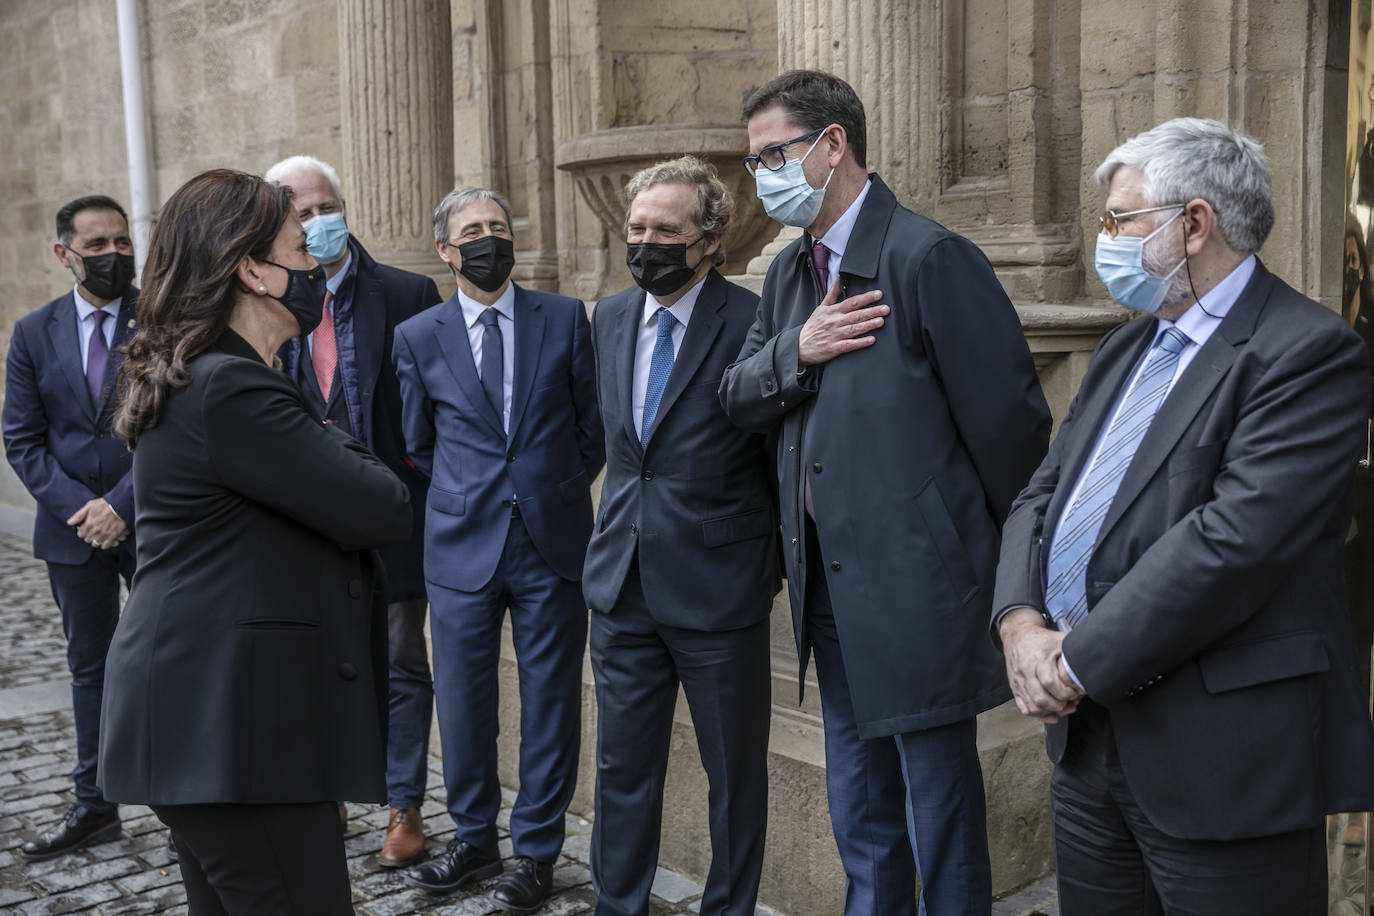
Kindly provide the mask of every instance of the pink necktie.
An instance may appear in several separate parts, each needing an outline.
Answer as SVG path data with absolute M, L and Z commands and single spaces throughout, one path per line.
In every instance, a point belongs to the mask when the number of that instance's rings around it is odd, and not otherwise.
M 331 305 L 333 295 L 332 291 L 327 291 L 325 296 L 321 323 L 312 334 L 313 349 L 312 360 L 318 384 L 325 402 L 328 403 L 338 362 L 334 323 L 332 319 Z

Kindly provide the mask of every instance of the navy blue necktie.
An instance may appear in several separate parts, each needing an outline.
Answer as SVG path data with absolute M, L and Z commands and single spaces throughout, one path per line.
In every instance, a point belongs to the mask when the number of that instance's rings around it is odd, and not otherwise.
M 1047 569 L 1046 601 L 1060 631 L 1069 631 L 1087 616 L 1086 571 L 1099 531 L 1122 481 L 1169 388 L 1182 351 L 1190 338 L 1172 326 L 1161 336 L 1113 419 L 1071 505 L 1067 508 L 1054 536 Z
M 647 443 L 650 435 L 662 395 L 672 368 L 675 357 L 672 333 L 678 321 L 671 312 L 661 307 L 658 313 L 658 325 L 657 336 L 651 358 L 642 416 L 640 439 L 642 444 Z
M 498 324 L 498 312 L 492 307 L 486 307 L 479 315 L 479 321 L 484 327 L 482 339 L 481 379 L 487 398 L 495 410 L 499 421 L 504 429 L 504 383 L 503 360 L 503 336 Z

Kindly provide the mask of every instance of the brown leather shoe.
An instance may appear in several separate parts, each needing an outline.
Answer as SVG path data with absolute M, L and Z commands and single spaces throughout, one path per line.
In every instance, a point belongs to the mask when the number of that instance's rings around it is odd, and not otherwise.
M 392 807 L 390 811 L 390 820 L 382 847 L 378 857 L 378 864 L 384 868 L 399 868 L 417 863 L 423 856 L 425 842 L 418 810 L 413 807 L 402 809 Z

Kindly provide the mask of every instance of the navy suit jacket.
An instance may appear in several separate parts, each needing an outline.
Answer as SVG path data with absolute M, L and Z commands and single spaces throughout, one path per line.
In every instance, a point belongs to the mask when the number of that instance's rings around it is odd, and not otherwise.
M 1064 638 L 1063 651 L 1091 699 L 1108 709 L 1122 770 L 1140 808 L 1155 826 L 1172 836 L 1210 841 L 1262 836 L 1319 825 L 1324 813 L 1367 810 L 1374 805 L 1374 732 L 1356 670 L 1342 572 L 1342 548 L 1349 529 L 1353 475 L 1363 449 L 1369 395 L 1366 347 L 1337 315 L 1302 296 L 1259 265 L 1238 300 L 1174 385 L 1141 442 L 1105 517 L 1085 573 L 1090 614 Z M 1046 548 L 1125 379 L 1159 328 L 1156 320 L 1142 319 L 1114 328 L 1100 343 L 1050 452 L 1016 501 L 1005 527 L 993 607 L 1044 606 Z M 1046 730 L 1048 750 L 1057 763 L 1078 718 L 1072 714 Z
M 489 581 L 500 559 L 511 517 L 510 498 L 516 494 L 525 526 L 545 562 L 563 579 L 579 581 L 592 522 L 590 483 L 603 466 L 605 457 L 588 318 L 580 300 L 514 287 L 514 373 L 509 435 L 484 393 L 457 295 L 396 327 L 393 357 L 403 400 L 403 425 L 410 458 L 431 478 L 425 520 L 424 572 L 427 581 L 462 591 L 476 591 Z
M 110 428 L 115 405 L 114 388 L 123 359 L 122 349 L 133 335 L 138 289 L 127 287 L 118 314 L 98 408 L 91 404 L 82 365 L 75 298 L 71 291 L 17 321 L 7 355 L 4 406 L 0 419 L 7 459 L 38 505 L 33 538 L 35 557 L 51 562 L 77 564 L 87 561 L 94 551 L 65 521 L 93 498 L 104 497 L 119 516 L 132 527 L 134 514 L 131 454 Z M 120 549 L 133 550 L 132 536 Z
M 358 381 L 357 397 L 363 424 L 356 437 L 407 485 L 413 513 L 412 531 L 407 541 L 378 548 L 385 572 L 385 596 L 389 603 L 425 597 L 422 561 L 424 505 L 428 481 L 407 456 L 401 418 L 401 393 L 391 358 L 395 326 L 443 300 L 432 279 L 376 262 L 351 235 L 350 248 L 356 261 L 351 304 L 355 363 Z M 287 342 L 280 354 L 284 370 L 300 387 L 305 384 L 301 351 L 305 338 L 303 334 Z
M 735 359 L 753 321 L 759 297 L 727 281 L 713 269 L 704 282 L 660 402 L 654 428 L 644 446 L 635 430 L 632 403 L 636 343 L 645 301 L 644 291 L 634 287 L 599 302 L 592 320 L 598 375 L 598 393 L 605 426 L 608 464 L 597 525 L 588 550 L 583 588 L 590 609 L 607 613 L 615 606 L 632 560 L 636 558 L 650 616 L 667 626 L 720 631 L 747 626 L 766 617 L 780 582 L 776 498 L 766 437 L 733 426 L 716 395 L 724 369 Z

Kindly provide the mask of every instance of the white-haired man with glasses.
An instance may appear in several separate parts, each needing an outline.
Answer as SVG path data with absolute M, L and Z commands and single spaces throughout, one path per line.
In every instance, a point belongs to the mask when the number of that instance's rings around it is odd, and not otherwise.
M 1048 725 L 1060 906 L 1064 916 L 1163 913 L 1315 916 L 1326 912 L 1324 814 L 1374 806 L 1374 732 L 1359 688 L 1341 578 L 1355 464 L 1363 452 L 1369 390 L 1365 345 L 1341 319 L 1270 274 L 1256 256 L 1275 220 L 1268 164 L 1259 143 L 1215 121 L 1180 117 L 1119 145 L 1095 172 L 1107 198 L 1094 254 L 1096 271 L 1114 300 L 1151 316 L 1122 325 L 1103 338 L 1049 454 L 1015 504 L 1005 527 L 992 619 L 1019 708 Z

